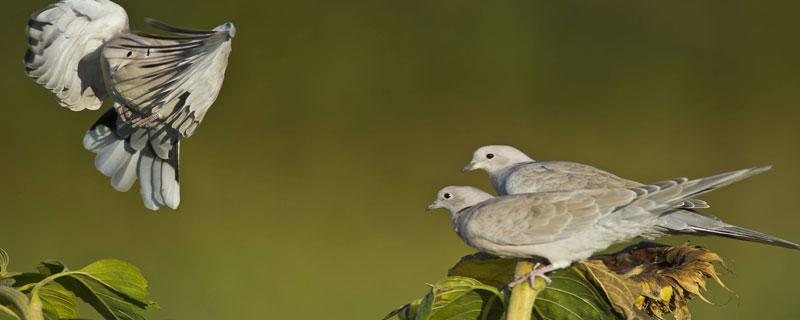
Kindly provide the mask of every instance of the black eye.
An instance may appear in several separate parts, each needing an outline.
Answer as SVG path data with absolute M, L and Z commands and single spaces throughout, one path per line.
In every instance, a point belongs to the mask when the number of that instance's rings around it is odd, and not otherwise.
M 490 159 L 494 158 L 494 154 L 490 153 L 488 153 L 487 155 L 486 153 L 486 158 L 489 159 Z
M 446 193 L 442 196 L 446 199 L 449 199 L 453 196 L 449 193 Z

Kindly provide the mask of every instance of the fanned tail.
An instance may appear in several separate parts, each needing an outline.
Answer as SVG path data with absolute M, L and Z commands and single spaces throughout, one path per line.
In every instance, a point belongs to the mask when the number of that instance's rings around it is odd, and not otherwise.
M 157 210 L 163 205 L 176 209 L 180 201 L 179 173 L 178 169 L 179 147 L 180 142 L 178 138 L 171 140 L 154 133 L 165 131 L 148 128 L 139 128 L 123 136 L 118 133 L 122 131 L 118 127 L 117 114 L 112 107 L 101 116 L 85 135 L 83 144 L 85 148 L 97 154 L 95 161 L 96 168 L 105 175 L 111 177 L 111 184 L 116 190 L 124 192 L 129 190 L 137 179 L 140 178 L 140 190 L 144 204 L 148 209 Z

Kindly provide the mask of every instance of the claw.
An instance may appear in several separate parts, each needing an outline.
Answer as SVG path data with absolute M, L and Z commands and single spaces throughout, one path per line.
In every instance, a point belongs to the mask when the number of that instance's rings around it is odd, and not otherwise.
M 143 126 L 159 118 L 159 114 L 158 116 L 157 112 L 146 117 L 140 118 L 134 121 L 133 125 L 132 123 L 132 128 L 135 128 Z
M 122 121 L 126 121 L 132 114 L 132 112 L 127 108 L 128 107 L 123 105 L 115 109 Z
M 516 277 L 508 286 L 512 287 L 527 280 L 528 280 L 532 288 L 536 290 L 538 289 L 535 284 L 535 278 L 539 277 L 545 281 L 549 285 L 553 281 L 544 273 L 551 271 L 555 269 L 553 265 L 543 266 L 537 262 L 534 266 L 532 271 L 524 275 Z

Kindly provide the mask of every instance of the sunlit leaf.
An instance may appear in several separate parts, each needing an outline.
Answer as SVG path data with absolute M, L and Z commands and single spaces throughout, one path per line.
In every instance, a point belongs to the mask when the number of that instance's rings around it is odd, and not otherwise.
M 437 282 L 421 302 L 414 319 L 419 320 L 462 320 L 485 319 L 501 319 L 504 310 L 502 294 L 494 287 L 485 285 L 474 279 L 463 277 L 447 277 Z
M 51 320 L 60 319 L 72 319 L 78 317 L 78 309 L 76 300 L 74 294 L 57 284 L 47 284 L 38 292 L 42 302 L 42 309 L 45 319 Z
M 42 262 L 37 266 L 37 270 L 42 274 L 46 276 L 50 276 L 51 275 L 68 271 L 68 269 L 61 261 L 57 260 L 47 260 Z
M 65 275 L 54 280 L 94 307 L 105 319 L 134 320 L 144 320 L 143 316 L 137 313 L 151 309 L 158 309 L 158 304 L 147 300 L 146 281 L 136 267 L 118 260 L 107 259 L 95 262 L 80 270 L 70 272 Z
M 7 253 L 1 248 L 0 249 L 0 276 L 5 275 L 7 271 L 7 267 L 9 263 L 10 259 Z
M 452 268 L 448 271 L 448 276 L 462 276 L 472 278 L 477 280 L 484 284 L 500 288 L 512 281 L 517 259 L 506 259 L 483 253 L 478 253 L 462 257 L 460 261 Z
M 534 319 L 619 319 L 619 314 L 613 310 L 604 294 L 592 283 L 582 276 L 581 271 L 573 268 L 554 271 L 548 275 L 554 281 L 537 295 L 534 306 Z M 505 259 L 481 253 L 463 257 L 449 272 L 450 277 L 456 275 L 475 278 L 485 283 L 498 287 L 502 287 L 512 281 L 516 263 L 516 259 Z
M 423 300 L 424 299 L 420 298 L 398 308 L 392 311 L 381 320 L 392 319 L 390 318 L 396 317 L 401 320 L 405 320 L 414 319 L 418 309 Z

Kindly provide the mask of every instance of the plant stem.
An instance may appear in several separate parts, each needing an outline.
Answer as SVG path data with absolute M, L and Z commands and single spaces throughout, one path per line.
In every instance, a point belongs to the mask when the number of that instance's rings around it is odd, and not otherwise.
M 1 311 L 14 317 L 15 319 L 20 320 L 20 319 L 13 311 L 6 307 L 1 304 L 0 305 L 0 311 Z
M 537 294 L 546 287 L 546 282 L 542 279 L 538 277 L 534 281 L 537 289 L 533 289 L 527 281 L 520 283 L 513 287 L 508 308 L 507 316 L 506 320 L 530 320 L 535 300 Z M 518 259 L 515 271 L 515 277 L 523 276 L 533 270 L 534 263 L 530 261 L 522 259 Z
M 12 304 L 22 313 L 21 316 L 22 320 L 44 320 L 41 309 L 41 304 L 40 302 L 38 308 L 32 308 L 27 297 L 21 292 L 13 288 L 6 286 L 0 286 L 0 303 L 8 303 Z

